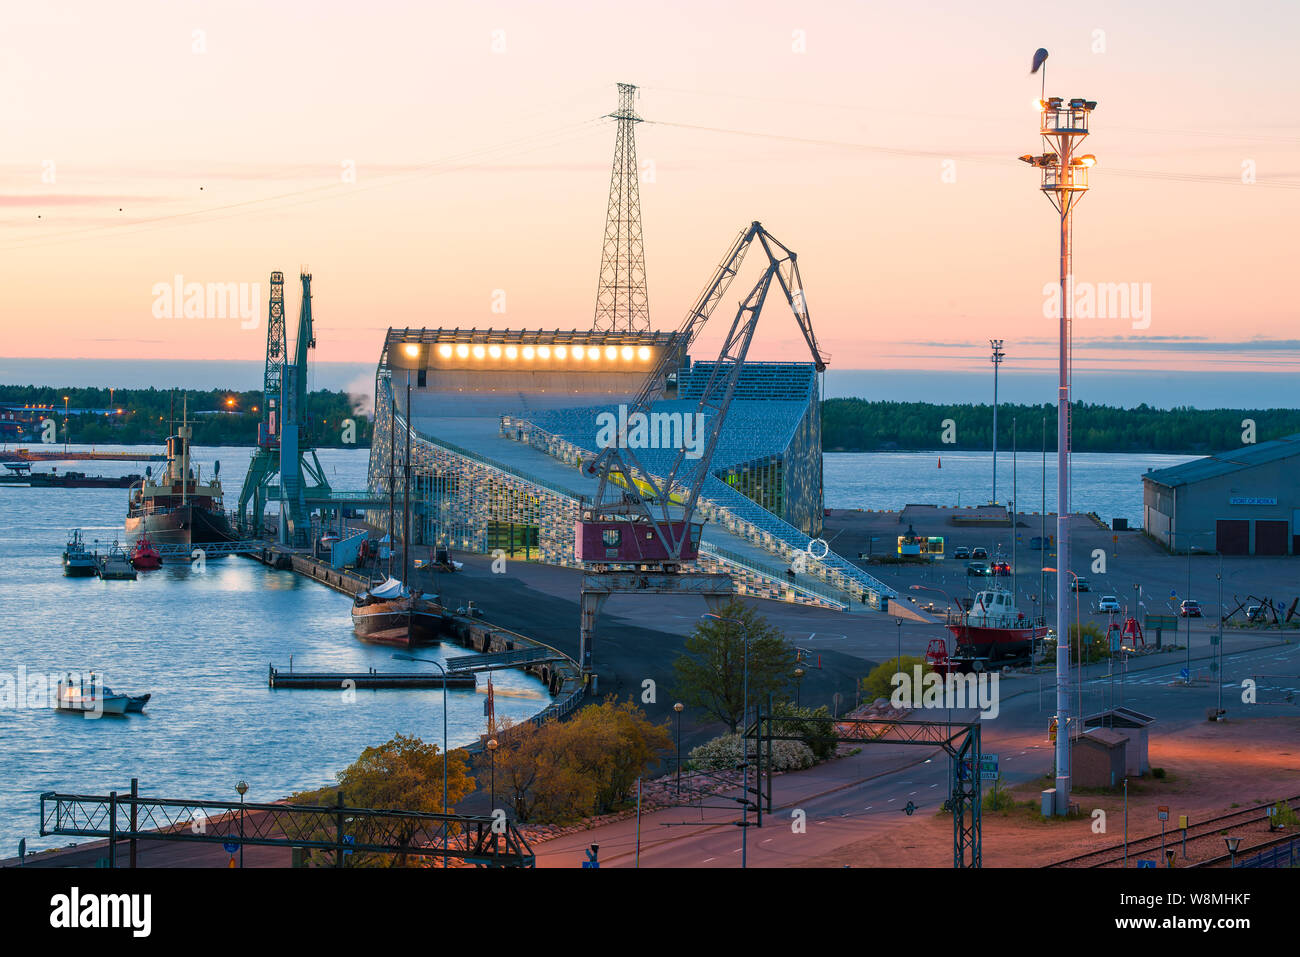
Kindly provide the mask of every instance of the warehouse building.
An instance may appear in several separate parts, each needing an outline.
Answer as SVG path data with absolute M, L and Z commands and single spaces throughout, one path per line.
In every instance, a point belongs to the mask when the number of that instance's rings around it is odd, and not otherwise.
M 1144 476 L 1144 523 L 1147 533 L 1176 552 L 1215 551 L 1225 555 L 1300 555 L 1300 433 L 1171 467 L 1147 472 Z

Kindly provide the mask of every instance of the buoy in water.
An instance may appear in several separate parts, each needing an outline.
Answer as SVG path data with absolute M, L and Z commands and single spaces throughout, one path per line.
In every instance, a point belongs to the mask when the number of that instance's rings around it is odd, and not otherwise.
M 941 457 L 939 457 L 938 460 L 937 468 L 941 469 L 942 467 Z

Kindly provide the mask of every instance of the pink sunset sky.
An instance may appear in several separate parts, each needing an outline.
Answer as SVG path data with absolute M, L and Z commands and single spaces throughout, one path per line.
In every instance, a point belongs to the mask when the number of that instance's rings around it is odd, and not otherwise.
M 1052 366 L 1056 323 L 1044 317 L 1044 286 L 1057 276 L 1055 215 L 1019 154 L 1040 152 L 1030 59 L 1037 46 L 1049 48 L 1047 94 L 1098 100 L 1086 149 L 1100 160 L 1076 219 L 1076 281 L 1149 287 L 1150 325 L 1137 331 L 1130 316 L 1077 320 L 1076 359 L 1084 367 L 1296 370 L 1295 224 L 1300 218 L 1300 135 L 1293 63 L 1300 18 L 1295 3 L 692 3 L 190 2 L 126 1 L 12 6 L 0 35 L 0 354 L 15 357 L 261 359 L 266 329 L 231 318 L 156 319 L 152 309 L 158 282 L 261 283 L 274 268 L 289 274 L 288 311 L 296 315 L 299 265 L 313 271 L 319 361 L 372 361 L 387 326 L 587 328 L 592 320 L 614 134 L 615 83 L 641 86 L 637 132 L 651 317 L 656 329 L 674 329 L 740 227 L 756 218 L 798 253 L 813 323 L 834 368 L 939 368 L 987 354 L 987 338 L 1002 337 L 1022 369 Z M 784 306 L 770 302 L 753 357 L 802 359 L 806 351 Z M 729 294 L 731 308 L 748 288 L 753 264 Z M 506 314 L 492 312 L 494 290 L 505 291 Z

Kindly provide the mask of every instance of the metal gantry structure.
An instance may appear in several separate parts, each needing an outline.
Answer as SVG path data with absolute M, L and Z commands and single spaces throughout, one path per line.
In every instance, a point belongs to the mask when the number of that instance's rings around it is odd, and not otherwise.
M 682 570 L 696 557 L 701 527 L 693 521 L 700 490 L 707 475 L 766 297 L 775 282 L 792 311 L 819 372 L 827 367 L 811 325 L 796 255 L 755 221 L 742 229 L 638 392 L 616 438 L 583 467 L 598 480 L 594 499 L 582 499 L 576 531 L 581 549 L 587 528 L 625 531 L 636 552 L 607 563 L 584 558 L 587 569 L 581 594 L 580 662 L 586 676 L 592 673 L 591 656 L 598 610 L 610 594 L 624 592 L 645 594 L 696 593 L 714 602 L 733 592 L 728 576 L 704 574 Z M 736 313 L 693 412 L 697 421 L 705 421 L 702 451 L 689 465 L 684 441 L 677 449 L 670 467 L 656 475 L 647 468 L 627 441 L 627 424 L 649 418 L 653 404 L 662 394 L 667 380 L 704 327 L 756 242 L 768 260 L 761 276 Z
M 772 813 L 773 741 L 824 738 L 837 743 L 915 745 L 942 748 L 949 757 L 949 796 L 945 807 L 953 814 L 953 866 L 958 869 L 982 867 L 981 777 L 981 724 L 976 709 L 953 709 L 948 721 L 928 721 L 910 717 L 896 718 L 827 718 L 781 715 L 776 718 L 770 700 L 766 712 L 759 710 L 753 724 L 746 726 L 746 764 L 749 760 L 749 741 L 754 741 L 754 759 L 758 767 L 757 788 L 745 789 L 743 800 L 748 802 L 752 793 L 757 813 L 757 826 L 762 827 L 762 812 Z M 828 735 L 824 729 L 829 720 L 834 730 Z
M 1056 815 L 1068 814 L 1071 783 L 1070 754 L 1071 732 L 1069 694 L 1069 655 L 1060 651 L 1068 647 L 1071 574 L 1069 570 L 1071 349 L 1072 231 L 1074 208 L 1089 186 L 1089 170 L 1096 163 L 1095 155 L 1078 153 L 1082 140 L 1089 135 L 1090 116 L 1097 102 L 1080 98 L 1044 97 L 1038 101 L 1043 154 L 1020 156 L 1021 160 L 1041 171 L 1040 189 L 1059 214 L 1059 288 L 1057 554 L 1057 725 L 1055 794 L 1053 808 Z M 1035 56 L 1035 70 L 1047 59 L 1047 51 L 1041 49 Z
M 617 120 L 617 126 L 601 264 L 593 327 L 596 331 L 649 332 L 650 326 L 639 194 L 639 170 L 636 151 L 635 125 L 643 120 L 635 111 L 636 85 L 619 83 L 619 109 L 607 116 Z
M 223 801 L 141 797 L 133 786 L 132 792 L 103 795 L 82 795 L 47 792 L 40 796 L 41 835 L 107 838 L 107 866 L 116 868 L 119 842 L 128 843 L 129 866 L 135 866 L 139 841 L 239 846 L 250 845 L 300 849 L 326 854 L 334 867 L 344 867 L 357 860 L 353 855 L 378 854 L 448 859 L 485 867 L 534 867 L 535 854 L 514 823 L 489 816 L 347 807 L 340 791 L 333 805 L 260 804 Z
M 310 531 L 309 498 L 328 499 L 331 490 L 311 441 L 307 406 L 309 350 L 315 347 L 310 273 L 303 270 L 300 275 L 302 298 L 293 357 L 288 356 L 284 303 L 284 274 L 279 271 L 271 272 L 262 420 L 258 430 L 258 446 L 251 460 L 238 501 L 238 524 L 250 534 L 260 535 L 266 504 L 279 500 L 281 508 L 280 540 L 297 545 L 305 545 Z

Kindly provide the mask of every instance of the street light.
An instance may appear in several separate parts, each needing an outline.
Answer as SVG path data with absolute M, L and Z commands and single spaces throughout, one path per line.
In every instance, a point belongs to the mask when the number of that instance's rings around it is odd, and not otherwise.
M 442 693 L 443 715 L 442 761 L 443 767 L 442 810 L 443 815 L 448 814 L 447 779 L 447 735 L 448 721 L 447 698 L 447 672 L 441 663 L 430 659 L 414 659 L 409 656 L 403 656 L 394 654 L 393 657 L 400 660 L 418 660 L 438 667 L 443 679 Z M 444 852 L 443 860 L 444 868 L 448 866 L 447 857 L 448 843 L 448 824 L 446 820 L 442 823 Z
M 676 754 L 677 758 L 676 781 L 676 786 L 678 797 L 680 797 L 681 765 L 681 715 L 684 709 L 684 705 L 680 702 L 674 704 L 673 709 L 676 714 Z
M 1039 156 L 1025 155 L 1019 158 L 1040 171 L 1040 190 L 1052 203 L 1059 216 L 1059 238 L 1058 395 L 1057 551 L 1061 566 L 1070 562 L 1070 433 L 1073 266 L 1072 259 L 1072 216 L 1074 207 L 1089 188 L 1089 173 L 1097 158 L 1091 154 L 1076 158 L 1075 150 L 1089 134 L 1090 115 L 1097 102 L 1077 97 L 1065 104 L 1062 97 L 1045 97 L 1045 67 L 1039 107 L 1040 117 L 1039 131 L 1044 151 Z M 1057 769 L 1054 814 L 1063 816 L 1068 812 L 1071 781 L 1069 735 L 1059 735 L 1056 744 Z M 1057 714 L 1068 712 L 1068 664 L 1058 653 L 1057 670 Z M 1057 578 L 1057 635 L 1068 634 L 1067 583 L 1062 575 Z M 1034 59 L 1034 73 L 1046 63 L 1047 50 L 1038 50 Z
M 237 782 L 235 788 L 239 795 L 241 804 L 240 815 L 240 833 L 239 866 L 242 870 L 244 863 L 244 797 L 248 789 L 247 783 L 242 779 Z
M 490 756 L 491 776 L 491 811 L 495 814 L 495 752 L 498 747 L 498 742 L 496 738 L 492 738 L 487 741 L 486 746 Z
M 796 709 L 801 708 L 801 687 L 802 681 L 806 673 L 804 669 L 800 667 L 795 669 L 794 674 L 796 681 Z
M 742 765 L 743 782 L 742 787 L 742 848 L 742 869 L 747 868 L 747 843 L 749 794 L 748 783 L 748 759 L 747 734 L 748 700 L 748 656 L 750 637 L 748 626 L 742 619 L 723 616 L 713 613 L 705 613 L 699 617 L 740 625 L 743 635 L 742 719 L 741 723 Z
M 898 648 L 898 653 L 896 674 L 901 674 L 901 629 L 903 622 L 903 617 L 896 617 Z
M 1231 856 L 1230 867 L 1235 868 L 1235 856 L 1240 843 L 1240 837 L 1229 836 L 1225 836 L 1224 839 Z

